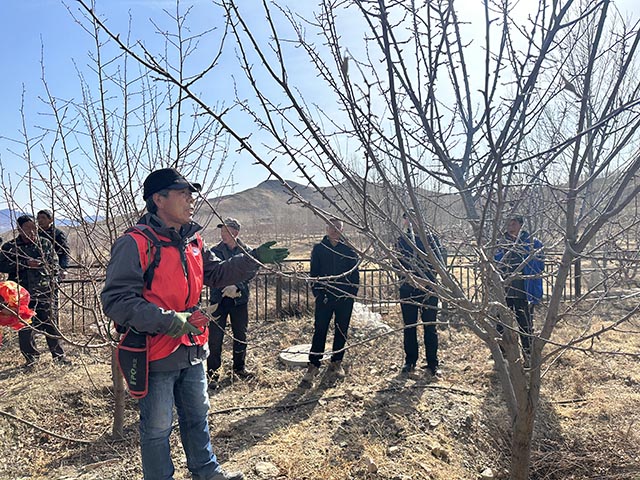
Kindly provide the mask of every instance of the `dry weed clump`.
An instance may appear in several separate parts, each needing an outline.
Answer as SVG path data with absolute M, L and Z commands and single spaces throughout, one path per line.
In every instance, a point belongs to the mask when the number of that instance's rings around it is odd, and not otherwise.
M 638 352 L 640 348 L 640 336 L 628 333 L 635 328 L 633 324 L 627 324 L 621 330 L 608 333 L 587 344 L 580 346 L 588 350 L 569 350 L 558 359 L 547 375 L 543 384 L 543 394 L 545 404 L 540 413 L 537 433 L 540 439 L 533 454 L 532 478 L 549 479 L 575 479 L 592 478 L 625 479 L 640 478 L 640 438 L 636 426 L 640 421 L 640 390 L 638 382 L 638 357 L 621 354 L 625 352 Z M 578 315 L 568 318 L 565 327 L 557 329 L 556 342 L 563 343 L 583 332 L 596 333 L 610 325 L 610 318 L 614 318 L 616 311 L 611 305 L 594 311 L 587 315 Z

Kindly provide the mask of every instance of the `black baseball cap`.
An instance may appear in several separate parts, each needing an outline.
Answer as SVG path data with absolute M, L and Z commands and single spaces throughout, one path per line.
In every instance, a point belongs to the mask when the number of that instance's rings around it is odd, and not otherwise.
M 201 184 L 189 181 L 185 178 L 174 168 L 163 168 L 150 173 L 144 181 L 143 188 L 143 199 L 146 200 L 154 194 L 164 189 L 177 189 L 190 188 L 191 192 L 201 191 Z
M 25 223 L 29 222 L 33 222 L 35 223 L 34 217 L 30 215 L 26 214 L 22 215 L 17 218 L 17 223 L 19 227 L 22 227 Z

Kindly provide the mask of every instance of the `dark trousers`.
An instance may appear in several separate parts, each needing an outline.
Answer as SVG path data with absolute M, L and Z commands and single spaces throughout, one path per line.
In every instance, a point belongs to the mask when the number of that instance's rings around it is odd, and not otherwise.
M 436 321 L 438 308 L 438 297 L 428 294 L 420 296 L 410 296 L 404 297 L 401 293 L 401 299 L 411 303 L 401 303 L 401 308 L 404 325 L 414 325 L 418 323 L 418 313 L 420 313 L 420 318 L 423 323 L 424 333 L 424 340 L 426 355 L 427 366 L 434 372 L 438 367 L 438 341 L 437 328 L 435 324 L 427 325 L 427 323 L 431 323 Z M 414 365 L 418 362 L 419 348 L 417 338 L 417 326 L 404 328 L 404 342 L 405 364 Z
M 54 310 L 54 305 L 47 301 L 32 300 L 30 303 L 30 308 L 34 309 L 36 314 L 32 319 L 31 326 L 24 327 L 18 333 L 20 351 L 28 362 L 33 362 L 40 354 L 35 343 L 35 333 L 41 332 L 46 334 L 46 341 L 49 349 L 54 359 L 64 356 L 64 352 L 61 345 L 60 338 L 60 333 L 56 324 L 56 316 Z
M 248 305 L 246 304 L 235 306 L 224 298 L 217 311 L 221 315 L 217 321 L 209 323 L 209 340 L 210 354 L 207 360 L 207 368 L 209 372 L 214 372 L 221 367 L 222 347 L 228 318 L 230 317 L 233 337 L 233 369 L 237 371 L 245 369 L 245 365 L 247 345 L 248 315 Z
M 506 300 L 507 306 L 514 312 L 520 330 L 523 334 L 520 335 L 521 342 L 523 351 L 528 354 L 530 353 L 530 336 L 533 330 L 532 321 L 533 305 L 530 306 L 526 298 L 517 298 L 507 297 Z M 500 323 L 497 323 L 497 329 L 498 333 L 502 334 L 504 330 L 504 326 Z
M 342 361 L 345 353 L 343 349 L 346 343 L 349 326 L 353 308 L 354 298 L 329 299 L 328 297 L 321 296 L 316 298 L 315 309 L 314 331 L 309 362 L 314 365 L 319 367 L 325 350 L 325 345 L 331 319 L 335 314 L 334 325 L 335 329 L 334 333 L 331 362 Z M 327 302 L 323 301 L 326 297 Z

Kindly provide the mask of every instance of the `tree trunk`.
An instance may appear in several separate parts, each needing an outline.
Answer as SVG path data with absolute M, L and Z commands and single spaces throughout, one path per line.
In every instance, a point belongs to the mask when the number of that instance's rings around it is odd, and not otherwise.
M 529 472 L 532 441 L 535 413 L 535 409 L 530 397 L 525 405 L 519 406 L 513 425 L 511 468 L 510 480 L 527 480 Z
M 124 421 L 125 399 L 126 391 L 125 393 L 124 381 L 123 377 L 117 365 L 116 358 L 117 349 L 112 347 L 112 358 L 111 365 L 113 385 L 115 402 L 114 407 L 114 412 L 112 434 L 114 438 L 124 438 Z

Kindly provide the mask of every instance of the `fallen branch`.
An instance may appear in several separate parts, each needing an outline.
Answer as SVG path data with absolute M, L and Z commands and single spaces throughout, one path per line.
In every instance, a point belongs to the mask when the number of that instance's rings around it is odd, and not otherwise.
M 59 439 L 68 441 L 76 443 L 88 444 L 92 444 L 97 442 L 101 437 L 99 437 L 93 440 L 87 440 L 68 437 L 52 432 L 41 427 L 31 422 L 7 412 L 0 409 L 0 415 L 19 422 L 29 426 L 39 431 L 47 434 Z

